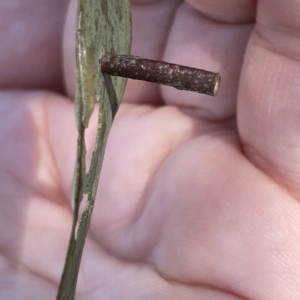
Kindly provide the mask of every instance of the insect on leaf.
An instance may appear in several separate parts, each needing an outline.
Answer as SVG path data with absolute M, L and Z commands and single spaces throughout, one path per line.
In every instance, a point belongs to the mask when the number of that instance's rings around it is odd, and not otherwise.
M 79 268 L 85 240 L 88 231 L 95 200 L 102 163 L 108 134 L 122 97 L 126 83 L 126 79 L 103 74 L 100 72 L 99 57 L 100 53 L 112 52 L 110 53 L 128 54 L 130 50 L 131 34 L 130 0 L 78 0 L 76 43 L 77 50 L 76 57 L 77 86 L 76 91 L 75 107 L 76 123 L 78 131 L 76 164 L 74 173 L 72 198 L 74 210 L 73 222 L 67 254 L 58 292 L 56 299 L 74 299 Z M 98 103 L 98 117 L 97 132 L 89 171 L 86 173 L 85 162 L 86 158 L 85 139 L 85 130 L 89 125 L 89 121 L 94 108 L 94 102 Z M 84 194 L 87 194 L 87 203 L 81 215 L 79 215 L 79 207 Z

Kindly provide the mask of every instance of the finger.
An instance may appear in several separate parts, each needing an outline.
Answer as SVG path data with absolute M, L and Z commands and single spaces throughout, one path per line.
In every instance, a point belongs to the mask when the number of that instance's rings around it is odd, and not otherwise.
M 300 178 L 299 174 L 300 154 L 299 150 L 300 144 L 299 134 L 300 130 L 299 124 L 300 116 L 300 66 L 299 62 L 300 54 L 300 43 L 298 33 L 300 29 L 299 15 L 300 11 L 300 2 L 296 0 L 291 0 L 287 6 L 285 2 L 279 0 L 273 1 L 262 0 L 258 2 L 257 22 L 247 50 L 239 95 L 238 116 L 239 130 L 245 149 L 246 155 L 258 166 L 289 189 L 293 193 L 300 195 Z
M 19 0 L 15 1 L 5 0 L 0 2 L 0 38 L 1 42 L 0 53 L 0 88 L 27 88 L 52 89 L 58 91 L 63 91 L 63 79 L 61 69 L 62 56 L 61 55 L 61 40 L 66 9 L 68 0 L 60 1 L 44 0 L 40 1 L 30 0 L 25 1 Z
M 151 59 L 160 60 L 162 59 L 163 52 L 166 46 L 167 37 L 177 8 L 181 1 L 177 0 L 169 1 L 132 1 L 132 45 L 131 54 Z M 127 86 L 124 96 L 124 101 L 134 103 L 142 103 L 161 104 L 163 102 L 158 85 L 136 80 L 128 80 Z
M 252 24 L 229 24 L 223 21 L 216 21 L 206 16 L 200 11 L 184 3 L 177 12 L 169 37 L 164 57 L 164 60 L 221 73 L 221 79 L 220 89 L 216 97 L 212 97 L 195 93 L 178 91 L 169 87 L 161 87 L 165 102 L 169 104 L 189 107 L 195 115 L 212 119 L 222 119 L 231 117 L 235 115 L 236 97 L 239 78 L 243 57 L 249 34 L 252 28 Z
M 216 20 L 224 22 L 233 23 L 246 23 L 251 22 L 255 19 L 256 7 L 256 0 L 229 0 L 225 1 L 219 0 L 212 1 L 208 0 L 187 0 L 185 1 L 198 10 L 202 13 Z

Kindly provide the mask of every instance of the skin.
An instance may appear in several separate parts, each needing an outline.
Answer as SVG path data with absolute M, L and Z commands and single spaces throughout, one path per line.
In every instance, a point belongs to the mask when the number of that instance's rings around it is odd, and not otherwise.
M 132 54 L 220 72 L 222 76 L 221 88 L 216 98 L 137 81 L 130 81 L 110 135 L 89 235 L 86 242 L 79 277 L 77 299 L 128 299 L 295 300 L 300 298 L 300 124 L 300 92 L 299 1 L 265 0 L 228 0 L 152 1 L 132 1 L 133 19 L 133 39 Z M 5 0 L 0 2 L 0 87 L 0 229 L 0 299 L 54 299 L 61 274 L 70 231 L 72 214 L 70 197 L 75 156 L 76 132 L 74 117 L 74 44 L 72 38 L 76 6 L 60 0 Z M 97 117 L 93 116 L 87 136 L 87 148 L 92 149 Z

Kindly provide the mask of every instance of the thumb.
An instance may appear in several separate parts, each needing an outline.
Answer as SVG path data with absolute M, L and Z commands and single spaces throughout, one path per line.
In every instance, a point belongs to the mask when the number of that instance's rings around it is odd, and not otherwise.
M 288 3 L 278 0 L 271 1 L 265 0 L 258 1 L 257 23 L 249 43 L 242 75 L 238 103 L 238 123 L 240 135 L 244 145 L 246 154 L 255 164 L 278 182 L 288 188 L 296 196 L 300 196 L 300 151 L 300 141 L 299 137 L 300 129 L 300 66 L 299 62 L 300 54 L 300 44 L 299 37 L 300 23 L 299 19 L 300 7 L 300 1 L 292 0 Z

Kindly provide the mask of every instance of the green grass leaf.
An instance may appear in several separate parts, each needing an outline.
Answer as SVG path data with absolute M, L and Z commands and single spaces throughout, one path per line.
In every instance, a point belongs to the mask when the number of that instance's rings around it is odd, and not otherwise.
M 74 210 L 73 221 L 68 249 L 63 272 L 56 299 L 74 299 L 78 274 L 86 236 L 88 231 L 92 214 L 108 135 L 115 115 L 118 109 L 126 84 L 126 79 L 107 75 L 101 73 L 99 62 L 100 51 L 121 54 L 129 54 L 131 42 L 131 27 L 130 0 L 78 0 L 76 43 L 77 50 L 76 57 L 77 83 L 75 105 L 76 124 L 78 129 L 77 152 L 73 183 L 73 193 L 72 198 Z M 88 126 L 90 118 L 94 108 L 94 101 L 98 101 L 99 105 L 97 131 L 93 153 L 89 171 L 86 173 L 85 161 L 86 157 L 85 140 L 85 130 Z M 84 194 L 87 194 L 87 203 L 81 215 L 79 215 L 79 207 Z

